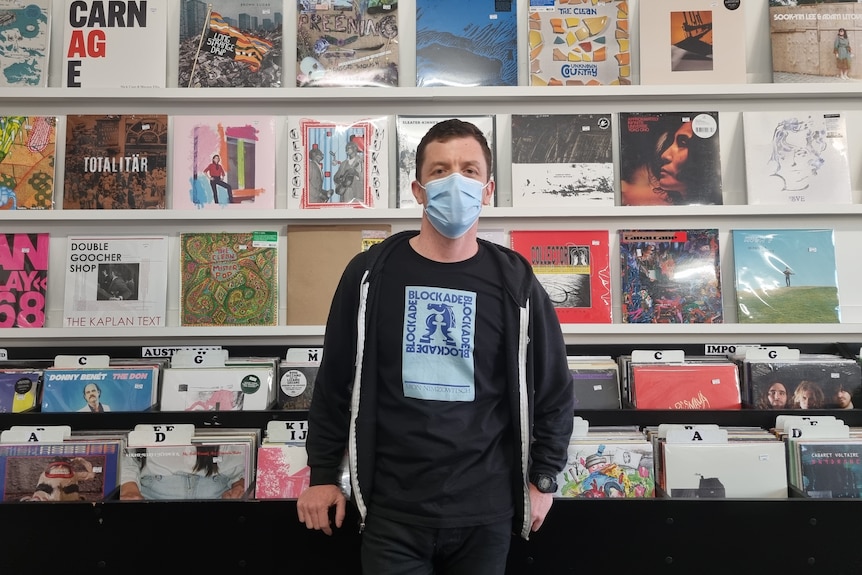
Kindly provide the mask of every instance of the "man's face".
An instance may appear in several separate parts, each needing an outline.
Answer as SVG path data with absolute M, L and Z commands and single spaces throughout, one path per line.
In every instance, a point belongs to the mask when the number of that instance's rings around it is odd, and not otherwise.
M 785 408 L 787 401 L 787 392 L 785 386 L 781 383 L 776 382 L 769 387 L 767 396 L 768 402 L 771 408 Z
M 446 177 L 453 173 L 460 173 L 465 177 L 477 180 L 483 184 L 488 183 L 483 192 L 483 205 L 488 205 L 494 191 L 494 182 L 489 182 L 488 166 L 480 144 L 472 137 L 453 138 L 445 142 L 433 141 L 426 146 L 424 159 L 420 174 L 420 181 L 423 185 L 434 180 Z M 418 203 L 425 205 L 424 190 L 414 185 L 414 193 Z
M 84 389 L 84 396 L 88 404 L 89 405 L 93 406 L 97 405 L 99 401 L 100 393 L 97 387 L 93 384 L 88 384 Z
M 836 394 L 836 399 L 837 407 L 842 409 L 846 409 L 851 408 L 852 404 L 851 399 L 851 395 L 849 391 L 843 389 L 839 389 Z

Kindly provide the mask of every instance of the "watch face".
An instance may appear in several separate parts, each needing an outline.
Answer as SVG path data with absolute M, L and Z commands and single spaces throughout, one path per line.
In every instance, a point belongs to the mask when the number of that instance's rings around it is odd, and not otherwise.
M 536 487 L 540 492 L 545 493 L 552 493 L 556 491 L 557 487 L 556 483 L 555 478 L 549 475 L 538 475 L 535 479 L 534 483 Z

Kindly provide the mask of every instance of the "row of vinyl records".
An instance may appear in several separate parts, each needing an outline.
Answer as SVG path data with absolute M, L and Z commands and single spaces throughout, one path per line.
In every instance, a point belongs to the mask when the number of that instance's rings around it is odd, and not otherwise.
M 11 360 L 0 362 L 0 413 L 76 413 L 167 411 L 301 411 L 309 408 L 319 361 L 308 358 L 322 355 L 320 348 L 291 348 L 285 357 L 229 357 L 227 352 L 216 345 L 178 351 L 170 358 L 113 358 L 103 355 L 77 356 L 57 356 L 51 360 Z
M 159 411 L 301 411 L 310 408 L 323 349 L 291 347 L 284 358 L 229 357 L 227 351 L 215 346 L 177 351 L 171 358 L 113 359 L 107 356 L 56 356 L 54 360 L 6 361 L 0 363 L 0 412 L 91 413 Z M 862 406 L 862 369 L 858 360 L 834 354 L 801 354 L 796 348 L 752 346 L 741 347 L 731 356 L 686 356 L 679 350 L 640 350 L 613 358 L 609 356 L 569 356 L 576 409 L 730 410 L 751 408 L 773 410 L 848 409 Z
M 260 429 L 197 428 L 193 425 L 138 425 L 128 432 L 105 433 L 19 426 L 0 433 L 0 462 L 3 502 L 93 501 L 118 500 L 295 499 L 309 485 L 310 475 L 305 447 L 306 421 L 270 421 L 262 438 Z M 723 428 L 716 425 L 663 424 L 642 429 L 634 427 L 593 427 L 585 420 L 576 416 L 565 467 L 558 477 L 555 498 L 786 498 L 794 496 L 828 498 L 862 498 L 862 431 L 828 415 L 809 418 L 780 415 L 771 429 L 749 427 Z M 340 483 L 347 494 L 351 491 L 346 464 Z
M 518 0 L 499 1 L 419 0 L 399 6 L 397 0 L 348 1 L 301 0 L 285 15 L 285 1 L 193 0 L 88 1 L 54 0 L 54 11 L 50 0 L 3 0 L 0 24 L 0 86 L 46 86 L 52 34 L 62 35 L 62 87 L 166 87 L 169 59 L 177 65 L 176 85 L 183 87 L 379 86 L 392 87 L 409 83 L 398 76 L 403 59 L 415 56 L 415 86 L 517 86 L 519 68 L 528 66 L 527 83 L 532 86 L 720 83 L 746 83 L 745 11 L 766 17 L 767 2 L 692 0 Z M 812 35 L 829 38 L 811 52 L 838 53 L 840 48 L 852 50 L 858 30 L 858 8 L 838 0 L 827 0 L 828 6 L 784 6 L 785 2 L 770 2 L 768 12 L 775 82 L 789 81 L 781 73 L 798 73 L 811 82 L 841 72 L 836 57 L 822 59 L 799 57 Z M 285 50 L 285 38 L 296 39 L 295 64 L 289 64 Z M 415 46 L 407 46 L 400 25 L 415 33 Z M 178 38 L 168 38 L 168 21 L 179 21 Z M 839 27 L 848 30 L 846 47 L 835 41 Z M 281 77 L 283 71 L 295 67 L 295 80 Z M 147 46 L 147 59 L 137 58 L 139 46 Z M 518 41 L 519 31 L 528 42 L 522 51 Z M 519 54 L 527 53 L 528 61 L 519 64 Z
M 195 116 L 89 114 L 62 116 L 0 116 L 4 147 L 0 159 L 0 209 L 273 209 L 417 207 L 411 187 L 416 171 L 416 147 L 429 128 L 449 116 L 427 115 L 284 117 L 251 115 Z M 685 205 L 725 204 L 722 178 L 721 117 L 718 111 L 684 111 L 558 114 L 467 115 L 457 117 L 475 124 L 484 133 L 492 152 L 492 173 L 510 169 L 513 207 Z M 848 204 L 853 202 L 847 124 L 852 114 L 834 110 L 742 112 L 748 204 Z M 510 145 L 511 166 L 497 165 L 498 148 Z M 278 165 L 286 165 L 283 182 L 277 183 Z M 498 141 L 498 134 L 511 134 L 509 142 Z M 58 181 L 62 181 L 62 194 L 54 192 Z M 278 137 L 279 130 L 287 130 L 286 140 Z M 66 142 L 58 153 L 57 138 Z
M 389 236 L 389 225 L 356 224 L 352 225 L 290 225 L 286 231 L 287 256 L 282 255 L 277 231 L 179 233 L 178 239 L 163 235 L 73 235 L 56 238 L 67 245 L 65 257 L 50 275 L 63 280 L 49 284 L 49 247 L 53 237 L 48 232 L 0 234 L 0 328 L 58 327 L 46 319 L 54 311 L 45 307 L 49 288 L 63 294 L 62 328 L 158 328 L 167 326 L 169 277 L 179 285 L 179 326 L 324 325 L 339 276 L 351 258 Z M 698 229 L 623 229 L 613 235 L 607 230 L 480 230 L 480 238 L 510 247 L 527 259 L 552 302 L 560 323 L 612 323 L 611 238 L 618 242 L 620 323 L 723 323 L 726 280 L 722 282 L 720 267 L 722 239 L 717 228 Z M 731 229 L 737 323 L 841 323 L 834 230 L 811 228 L 783 229 Z M 279 317 L 279 295 L 284 292 L 287 310 L 286 324 Z M 286 264 L 286 285 L 281 285 L 278 268 Z

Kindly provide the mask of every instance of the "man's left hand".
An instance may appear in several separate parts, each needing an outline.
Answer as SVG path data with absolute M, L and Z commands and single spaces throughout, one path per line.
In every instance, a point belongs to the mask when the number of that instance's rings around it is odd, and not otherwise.
M 531 531 L 534 532 L 538 531 L 542 524 L 553 503 L 553 494 L 540 492 L 531 482 L 529 485 L 529 491 L 531 506 Z

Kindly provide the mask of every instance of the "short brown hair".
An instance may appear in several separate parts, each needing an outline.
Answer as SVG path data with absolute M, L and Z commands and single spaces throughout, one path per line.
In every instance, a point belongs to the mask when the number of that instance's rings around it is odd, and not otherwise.
M 422 139 L 417 147 L 415 159 L 416 167 L 416 181 L 420 180 L 421 169 L 424 162 L 425 150 L 428 144 L 435 141 L 444 143 L 452 139 L 466 137 L 472 137 L 480 144 L 486 161 L 487 171 L 490 178 L 492 166 L 492 154 L 486 138 L 480 129 L 471 123 L 456 119 L 449 119 L 440 122 L 431 127 Z

